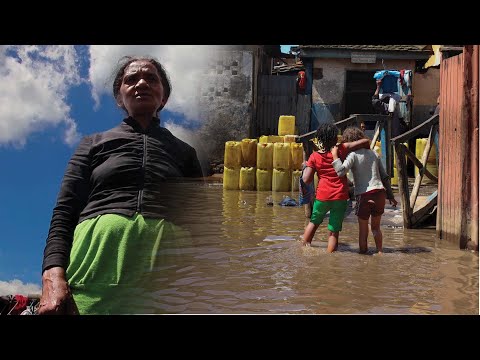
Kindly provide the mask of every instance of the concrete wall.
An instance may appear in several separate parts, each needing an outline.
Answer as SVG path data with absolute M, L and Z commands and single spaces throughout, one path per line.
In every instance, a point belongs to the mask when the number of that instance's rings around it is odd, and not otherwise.
M 428 119 L 431 115 L 429 113 L 431 109 L 436 107 L 438 97 L 440 93 L 440 69 L 431 67 L 423 74 L 419 73 L 415 73 L 413 79 L 414 108 L 413 111 L 413 127 Z
M 312 101 L 313 112 L 311 122 L 312 122 L 311 129 L 317 128 L 319 124 L 327 122 L 332 122 L 340 120 L 341 116 L 345 86 L 345 65 L 346 61 L 343 59 L 315 59 L 313 65 Z
M 210 161 L 219 161 L 223 160 L 225 142 L 231 140 L 241 140 L 249 136 L 252 113 L 252 91 L 253 53 L 249 51 L 229 50 L 216 50 L 209 61 L 208 67 L 202 79 L 199 91 L 200 118 L 203 124 L 198 132 Z

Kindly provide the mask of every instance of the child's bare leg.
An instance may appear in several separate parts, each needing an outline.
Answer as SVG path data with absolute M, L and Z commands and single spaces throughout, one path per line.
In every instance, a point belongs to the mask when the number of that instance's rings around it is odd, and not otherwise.
M 371 227 L 376 246 L 378 253 L 382 253 L 383 251 L 383 235 L 380 228 L 381 215 L 373 217 L 371 217 Z
M 305 246 L 311 244 L 314 235 L 319 225 L 316 225 L 311 222 L 309 222 L 309 223 L 306 227 L 304 232 L 302 245 Z
M 328 253 L 331 253 L 337 250 L 338 246 L 338 244 L 339 232 L 335 232 L 329 231 L 328 243 L 327 250 Z
M 367 244 L 369 230 L 368 225 L 368 219 L 366 220 L 362 219 L 358 216 L 359 232 L 359 251 L 361 254 L 365 254 L 368 250 L 368 242 Z

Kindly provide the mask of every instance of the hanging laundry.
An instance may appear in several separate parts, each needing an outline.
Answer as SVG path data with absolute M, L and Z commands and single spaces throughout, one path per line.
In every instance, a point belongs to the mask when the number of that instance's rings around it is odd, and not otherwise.
M 299 71 L 297 75 L 297 79 L 296 80 L 298 85 L 298 89 L 301 91 L 305 91 L 306 87 L 306 76 L 305 71 L 301 70 L 303 71 Z
M 400 77 L 400 71 L 396 70 L 383 70 L 375 72 L 374 76 L 375 80 L 382 80 L 383 78 L 384 77 L 388 75 L 398 78 Z
M 399 71 L 391 70 L 381 70 L 383 71 L 378 71 L 374 74 L 374 78 L 377 80 L 382 80 L 381 91 L 379 92 L 384 93 L 397 93 L 398 91 L 398 81 L 400 76 L 400 72 Z
M 6 295 L 4 296 L 0 296 L 0 315 L 30 315 L 35 314 L 38 307 L 40 297 L 33 296 L 32 298 L 26 296 L 20 295 Z
M 404 95 L 410 95 L 411 93 L 411 77 L 412 71 L 410 70 L 401 70 L 400 83 Z

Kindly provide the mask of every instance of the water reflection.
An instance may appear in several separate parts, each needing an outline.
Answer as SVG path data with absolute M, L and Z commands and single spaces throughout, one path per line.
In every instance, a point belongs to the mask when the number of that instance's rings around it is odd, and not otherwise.
M 372 314 L 478 314 L 478 254 L 457 249 L 456 245 L 437 241 L 434 230 L 409 230 L 401 228 L 382 227 L 384 238 L 384 255 L 374 256 L 374 240 L 369 236 L 370 252 L 366 255 L 358 255 L 357 224 L 354 215 L 345 222 L 340 237 L 339 252 L 326 254 L 326 222 L 320 226 L 310 248 L 301 247 L 298 240 L 303 233 L 305 217 L 303 207 L 282 207 L 278 205 L 285 195 L 296 198 L 298 193 L 280 193 L 245 191 L 224 191 L 221 186 L 191 184 L 185 192 L 191 194 L 202 193 L 202 201 L 195 201 L 194 194 L 186 212 L 191 219 L 191 234 L 183 239 L 163 242 L 159 255 L 161 266 L 157 269 L 158 275 L 154 285 L 154 298 L 148 301 L 149 313 L 241 313 Z M 274 206 L 266 204 L 270 195 Z

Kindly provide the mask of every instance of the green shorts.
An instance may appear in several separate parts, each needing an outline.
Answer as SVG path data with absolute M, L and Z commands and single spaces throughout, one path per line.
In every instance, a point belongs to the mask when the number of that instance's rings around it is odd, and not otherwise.
M 325 216 L 328 211 L 330 211 L 330 215 L 329 220 L 328 229 L 333 232 L 337 232 L 342 230 L 342 225 L 345 214 L 347 207 L 347 200 L 341 200 L 325 201 L 315 200 L 314 202 L 312 214 L 311 218 L 311 222 L 316 225 L 320 225 L 322 223 Z

